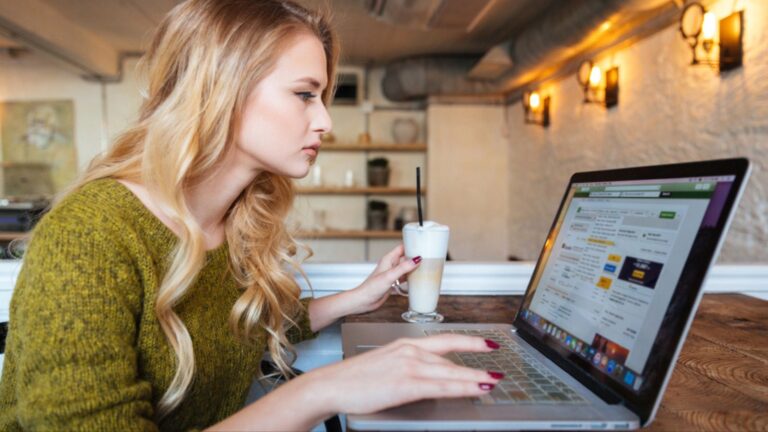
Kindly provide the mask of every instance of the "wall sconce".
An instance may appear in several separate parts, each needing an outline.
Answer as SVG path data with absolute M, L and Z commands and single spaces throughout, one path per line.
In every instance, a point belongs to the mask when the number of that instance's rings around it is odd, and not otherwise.
M 522 97 L 522 102 L 524 110 L 524 122 L 527 124 L 537 124 L 547 128 L 550 124 L 550 96 L 542 96 L 537 90 L 532 92 L 525 92 Z
M 742 66 L 742 59 L 743 11 L 738 11 L 719 21 L 719 26 L 715 16 L 711 11 L 707 11 L 701 3 L 695 2 L 686 6 L 682 13 L 680 20 L 680 31 L 683 37 L 690 46 L 692 53 L 692 65 L 702 65 L 717 66 L 720 71 L 725 71 Z M 717 58 L 713 58 L 714 47 L 719 47 L 719 54 Z M 704 54 L 704 58 L 699 58 L 700 45 Z M 719 31 L 719 42 L 716 40 Z
M 584 94 L 584 103 L 596 103 L 603 104 L 606 108 L 610 108 L 618 104 L 619 83 L 618 76 L 618 67 L 613 67 L 609 69 L 603 74 L 600 67 L 594 64 L 590 61 L 585 61 L 580 65 L 577 77 L 578 81 L 582 86 Z

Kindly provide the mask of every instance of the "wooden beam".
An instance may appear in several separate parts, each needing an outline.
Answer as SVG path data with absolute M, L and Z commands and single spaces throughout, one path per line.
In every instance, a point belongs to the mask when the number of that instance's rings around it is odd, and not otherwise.
M 73 69 L 89 78 L 98 79 L 115 79 L 120 76 L 119 53 L 95 33 L 74 23 L 51 6 L 40 0 L 0 0 L 0 32 L 5 36 L 30 48 L 48 55 L 69 68 Z

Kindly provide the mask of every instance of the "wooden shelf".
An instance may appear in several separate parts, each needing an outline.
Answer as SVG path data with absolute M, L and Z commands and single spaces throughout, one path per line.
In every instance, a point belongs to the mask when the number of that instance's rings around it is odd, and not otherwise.
M 298 194 L 309 195 L 359 195 L 363 194 L 380 195 L 416 195 L 416 189 L 411 187 L 301 187 L 297 189 Z M 426 195 L 426 190 L 422 189 L 422 195 Z
M 28 234 L 27 232 L 0 232 L 0 241 L 11 241 L 22 237 Z
M 402 237 L 402 233 L 400 231 L 390 230 L 327 230 L 323 231 L 300 231 L 295 235 L 300 238 L 329 239 L 333 238 L 342 239 L 397 239 Z
M 330 151 L 375 151 L 398 152 L 423 152 L 427 150 L 427 145 L 423 143 L 403 144 L 377 144 L 375 143 L 366 145 L 337 143 L 323 143 L 320 150 L 321 152 Z

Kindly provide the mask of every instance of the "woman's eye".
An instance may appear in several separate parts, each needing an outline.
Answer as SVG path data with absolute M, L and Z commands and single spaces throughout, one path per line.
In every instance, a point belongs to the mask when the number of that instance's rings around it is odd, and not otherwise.
M 296 94 L 302 101 L 307 102 L 316 97 L 317 95 L 311 92 L 297 92 Z

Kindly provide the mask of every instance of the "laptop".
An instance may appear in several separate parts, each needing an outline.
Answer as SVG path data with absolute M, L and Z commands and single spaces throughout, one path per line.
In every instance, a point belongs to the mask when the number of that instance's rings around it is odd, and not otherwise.
M 342 325 L 343 352 L 347 358 L 401 338 L 444 333 L 470 334 L 498 341 L 503 347 L 492 353 L 454 353 L 449 356 L 454 362 L 485 370 L 500 370 L 507 375 L 490 394 L 479 398 L 426 400 L 367 415 L 348 415 L 348 425 L 355 430 L 634 429 L 648 425 L 655 416 L 702 295 L 701 288 L 709 267 L 715 260 L 751 169 L 747 159 L 730 159 L 579 173 L 572 175 L 518 311 L 509 310 L 511 324 L 463 324 L 351 323 Z

